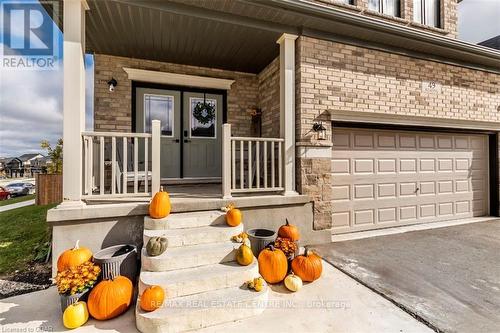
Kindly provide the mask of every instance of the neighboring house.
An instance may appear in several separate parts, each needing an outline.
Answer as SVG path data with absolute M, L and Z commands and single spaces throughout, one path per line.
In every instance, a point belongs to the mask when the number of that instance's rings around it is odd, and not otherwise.
M 12 178 L 23 177 L 24 175 L 24 167 L 23 162 L 20 158 L 14 157 L 10 157 L 12 158 L 8 158 L 4 159 L 4 167 L 5 173 L 7 177 Z
M 482 42 L 481 42 L 477 44 L 479 45 L 495 49 L 500 50 L 500 35 L 498 36 L 496 36 Z
M 23 167 L 24 169 L 23 174 L 26 176 L 33 177 L 35 172 L 36 173 L 41 171 L 36 167 L 37 163 L 36 160 L 45 157 L 41 154 L 37 153 L 27 153 L 29 154 L 24 154 L 18 157 L 23 163 Z
M 301 245 L 329 241 L 334 234 L 499 214 L 498 149 L 500 122 L 500 52 L 457 40 L 457 0 L 433 0 L 189 1 L 90 1 L 65 1 L 64 39 L 65 85 L 63 195 L 65 202 L 48 213 L 48 221 L 53 224 L 54 259 L 78 238 L 94 250 L 118 243 L 142 243 L 143 221 L 149 198 L 163 183 L 172 194 L 172 212 L 214 211 L 231 201 L 244 209 L 245 227 L 277 228 L 287 218 L 299 227 L 303 236 Z M 83 51 L 94 53 L 94 132 L 84 132 L 85 95 Z M 212 183 L 220 192 L 198 193 L 176 199 L 178 184 L 196 184 L 201 192 L 205 183 Z M 262 137 L 254 137 L 252 123 L 261 114 Z M 115 200 L 128 201 L 117 205 Z

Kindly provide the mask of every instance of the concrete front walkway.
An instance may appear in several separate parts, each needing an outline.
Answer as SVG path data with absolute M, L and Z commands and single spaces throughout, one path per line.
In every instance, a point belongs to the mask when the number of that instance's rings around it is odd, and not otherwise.
M 484 222 L 472 223 L 442 228 L 408 232 L 399 234 L 326 244 L 315 247 L 323 257 L 345 272 L 386 297 L 438 330 L 448 332 L 500 332 L 500 267 L 499 263 L 500 245 L 500 219 Z
M 307 285 L 300 291 L 294 294 L 285 290 L 283 286 L 275 286 L 270 294 L 268 309 L 260 316 L 225 324 L 202 330 L 202 332 L 356 332 L 432 332 L 428 327 L 419 322 L 390 302 L 355 281 L 325 262 L 323 276 L 318 281 Z M 0 332 L 6 332 L 29 328 L 34 332 L 48 331 L 57 332 L 66 331 L 62 325 L 58 297 L 55 287 L 47 290 L 6 299 L 0 301 Z M 124 315 L 111 321 L 103 322 L 91 320 L 83 327 L 72 332 L 119 332 L 123 333 L 136 332 L 133 308 Z
M 31 199 L 33 200 L 29 200 L 16 203 L 3 206 L 0 206 L 0 212 L 8 211 L 10 210 L 19 208 L 27 206 L 34 205 L 35 203 L 35 199 Z

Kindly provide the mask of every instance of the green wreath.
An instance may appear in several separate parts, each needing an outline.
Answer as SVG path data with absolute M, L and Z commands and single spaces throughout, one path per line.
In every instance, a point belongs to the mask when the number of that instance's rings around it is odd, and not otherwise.
M 216 110 L 215 105 L 208 103 L 204 101 L 205 102 L 198 102 L 194 108 L 193 113 L 194 118 L 199 122 L 204 125 L 210 123 L 215 119 L 216 115 Z

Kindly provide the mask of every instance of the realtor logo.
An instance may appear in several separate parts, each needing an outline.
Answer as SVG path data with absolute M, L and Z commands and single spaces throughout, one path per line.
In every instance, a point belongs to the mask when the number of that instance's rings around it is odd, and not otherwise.
M 57 29 L 51 16 L 58 12 L 58 1 L 36 1 L 32 0 L 18 1 L 13 1 L 3 0 L 1 3 L 1 26 L 2 30 L 1 55 L 2 59 L 0 64 L 2 69 L 24 70 L 48 70 L 55 69 L 57 62 L 57 57 L 59 52 L 58 43 L 59 36 Z

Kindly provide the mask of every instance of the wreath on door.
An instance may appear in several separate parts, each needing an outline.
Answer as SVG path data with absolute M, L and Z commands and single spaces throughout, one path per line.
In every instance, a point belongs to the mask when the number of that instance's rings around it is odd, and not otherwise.
M 206 100 L 206 96 L 204 94 L 204 97 L 203 102 L 198 102 L 195 106 L 193 111 L 193 115 L 196 120 L 203 125 L 209 124 L 209 123 L 213 122 L 216 116 L 216 109 L 215 105 L 207 102 Z

